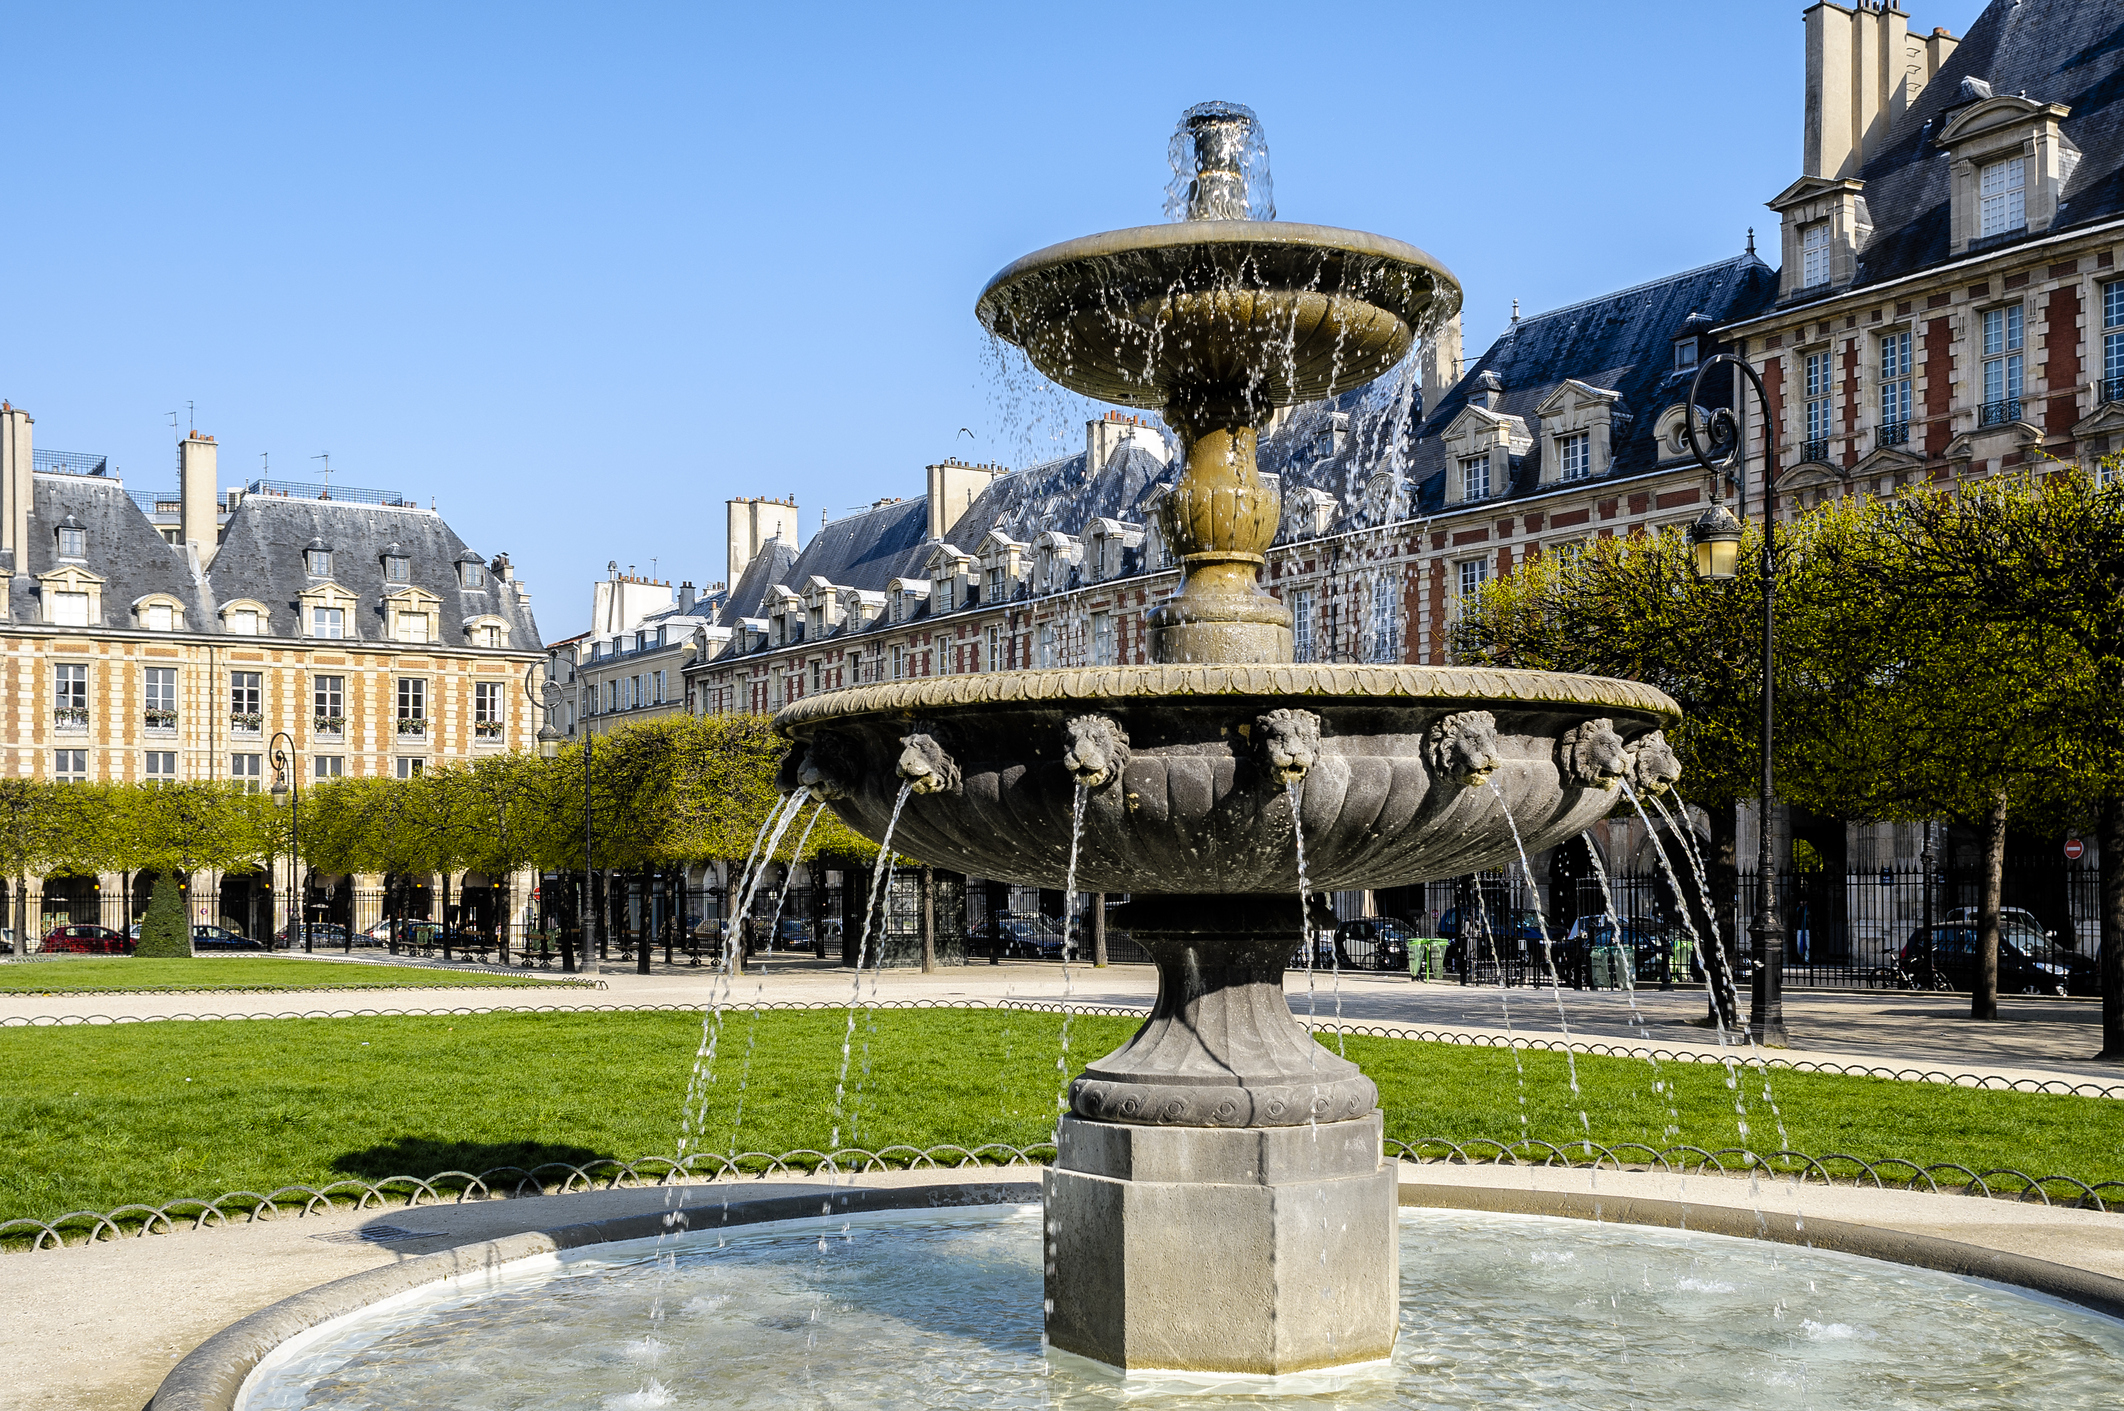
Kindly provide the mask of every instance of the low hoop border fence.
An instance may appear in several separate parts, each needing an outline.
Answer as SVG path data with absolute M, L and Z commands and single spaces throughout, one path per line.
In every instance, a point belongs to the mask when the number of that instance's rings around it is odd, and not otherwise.
M 212 1199 L 178 1198 L 159 1205 L 130 1204 L 105 1212 L 79 1210 L 45 1220 L 23 1217 L 0 1223 L 0 1244 L 24 1243 L 29 1252 L 281 1218 L 625 1189 L 711 1184 L 722 1180 L 855 1175 L 894 1170 L 948 1170 L 1048 1163 L 1056 1149 L 1052 1141 L 1020 1145 L 1005 1143 L 867 1148 L 702 1154 L 496 1168 L 477 1174 L 456 1169 L 424 1177 L 405 1175 L 370 1181 L 348 1178 L 318 1186 L 294 1183 L 265 1192 L 234 1191 Z M 1727 1176 L 1764 1175 L 1791 1181 L 2008 1200 L 2116 1213 L 2112 1201 L 2124 1201 L 2124 1181 L 2085 1182 L 2067 1175 L 2032 1176 L 2013 1168 L 1974 1169 L 1957 1163 L 1920 1163 L 1894 1157 L 1871 1160 L 1847 1153 L 1812 1154 L 1786 1149 L 1765 1154 L 1739 1147 L 1712 1149 L 1685 1144 L 1656 1149 L 1643 1143 L 1550 1142 L 1430 1137 L 1410 1142 L 1388 1137 L 1383 1155 L 1417 1165 L 1499 1165 Z
M 1735 1046 L 1715 1051 L 1670 1048 L 1634 1041 L 1548 1038 L 1441 1030 L 1389 1021 L 1380 1022 L 1316 1020 L 1310 1025 L 1315 1031 L 1476 1047 L 1512 1048 L 1629 1059 L 1650 1057 L 1661 1062 L 1756 1065 L 1801 1073 L 1859 1077 L 2036 1094 L 2124 1099 L 2124 1083 L 2105 1083 L 2089 1079 L 2014 1077 L 1927 1067 L 1845 1063 L 1785 1056 L 1781 1051 Z M 0 1028 L 96 1026 L 140 1023 L 391 1017 L 469 1017 L 494 1013 L 545 1012 L 531 1005 L 286 1010 L 248 1014 L 178 1014 L 143 1016 L 77 1015 L 0 1017 Z M 881 1000 L 863 1007 L 880 1010 L 980 1010 L 1084 1014 L 1106 1017 L 1142 1017 L 1150 1005 L 1065 1004 L 1060 1001 L 1015 1000 L 1005 1003 L 973 999 L 930 999 Z M 846 1012 L 846 1000 L 788 1000 L 726 1005 L 725 1012 Z M 549 1012 L 578 1013 L 658 1012 L 700 1014 L 708 1007 L 692 1003 L 566 1005 Z
M 90 990 L 0 990 L 0 999 L 47 999 L 107 995 L 130 996 L 159 995 L 286 994 L 356 992 L 395 992 L 416 993 L 428 989 L 471 988 L 500 991 L 564 990 L 609 991 L 606 981 L 587 978 L 560 978 L 544 979 L 527 977 L 514 984 L 501 985 L 455 986 L 448 984 L 406 984 L 354 983 L 313 986 L 186 986 L 127 989 L 97 988 Z M 16 1027 L 26 1022 L 21 1016 L 0 1018 L 0 1027 Z M 195 1018 L 238 1018 L 250 1016 L 154 1016 Z

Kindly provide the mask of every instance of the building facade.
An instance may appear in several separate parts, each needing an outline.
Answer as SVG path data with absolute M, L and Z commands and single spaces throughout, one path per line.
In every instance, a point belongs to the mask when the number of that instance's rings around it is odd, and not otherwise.
M 540 725 L 527 690 L 541 684 L 544 658 L 527 590 L 505 555 L 477 555 L 433 512 L 391 493 L 259 481 L 225 490 L 217 486 L 217 444 L 195 431 L 178 443 L 179 490 L 136 492 L 103 471 L 101 458 L 36 450 L 29 414 L 0 404 L 0 559 L 10 574 L 0 659 L 8 703 L 0 743 L 13 776 L 66 781 L 227 781 L 255 791 L 272 785 L 274 737 L 286 734 L 303 785 L 346 776 L 410 777 L 432 766 L 530 746 Z M 46 904 L 14 913 L 36 935 L 51 916 L 115 926 L 138 909 L 120 877 L 34 879 Z M 234 920 L 256 932 L 266 890 L 263 877 L 190 879 L 194 921 Z M 382 914 L 382 878 L 309 878 L 338 918 L 363 927 Z M 284 904 L 269 918 L 276 929 L 289 915 Z

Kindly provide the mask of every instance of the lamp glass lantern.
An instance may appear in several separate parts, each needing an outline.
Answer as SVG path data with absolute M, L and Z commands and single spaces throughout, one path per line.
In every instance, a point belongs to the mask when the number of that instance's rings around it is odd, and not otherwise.
M 549 760 L 555 759 L 559 756 L 562 736 L 549 722 L 542 727 L 537 736 L 538 752 L 541 758 Z
M 1740 524 L 1723 504 L 1713 504 L 1690 528 L 1689 537 L 1692 548 L 1695 574 L 1700 579 L 1710 581 L 1730 580 L 1736 577 L 1742 533 Z

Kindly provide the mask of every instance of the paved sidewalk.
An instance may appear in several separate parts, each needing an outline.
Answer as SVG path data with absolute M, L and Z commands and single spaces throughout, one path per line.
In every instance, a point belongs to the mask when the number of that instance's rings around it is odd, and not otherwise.
M 2002 999 L 2000 1022 L 1979 1024 L 1968 1019 L 1965 999 L 1934 993 L 1797 993 L 1788 992 L 1789 1059 L 1924 1071 L 2124 1084 L 2124 1064 L 2097 1060 L 2100 1012 L 2097 1000 Z M 1521 1037 L 1649 1044 L 1660 1048 L 1717 1051 L 1716 1035 L 1694 1024 L 1706 1011 L 1702 990 L 1638 991 L 1633 997 L 1617 991 L 1574 991 L 1412 982 L 1399 974 L 1297 974 L 1286 980 L 1291 1008 L 1302 1017 L 1502 1037 L 1507 1029 Z M 629 1006 L 703 1007 L 725 988 L 711 969 L 656 963 L 647 977 L 613 965 L 599 973 L 607 989 L 498 990 L 472 987 L 377 991 L 0 996 L 0 1024 L 122 1019 L 351 1013 L 390 1014 L 460 1010 L 574 1010 Z M 1155 996 L 1156 977 L 1147 965 L 1076 966 L 1068 977 L 1053 963 L 1013 962 L 943 968 L 932 974 L 890 969 L 874 980 L 883 1002 L 1060 1002 L 1066 994 L 1081 1005 L 1145 1009 Z M 728 1001 L 845 1005 L 858 984 L 853 971 L 807 957 L 772 957 L 727 985 Z M 315 960 L 355 970 L 375 961 Z M 866 973 L 859 983 L 867 999 L 874 977 Z

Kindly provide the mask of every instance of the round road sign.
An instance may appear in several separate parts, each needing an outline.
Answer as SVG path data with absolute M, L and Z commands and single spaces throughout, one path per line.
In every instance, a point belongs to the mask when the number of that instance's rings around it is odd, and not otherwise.
M 2068 861 L 2078 861 L 2084 856 L 2085 848 L 2083 841 L 2077 838 L 2068 838 L 2064 844 L 2064 855 Z

